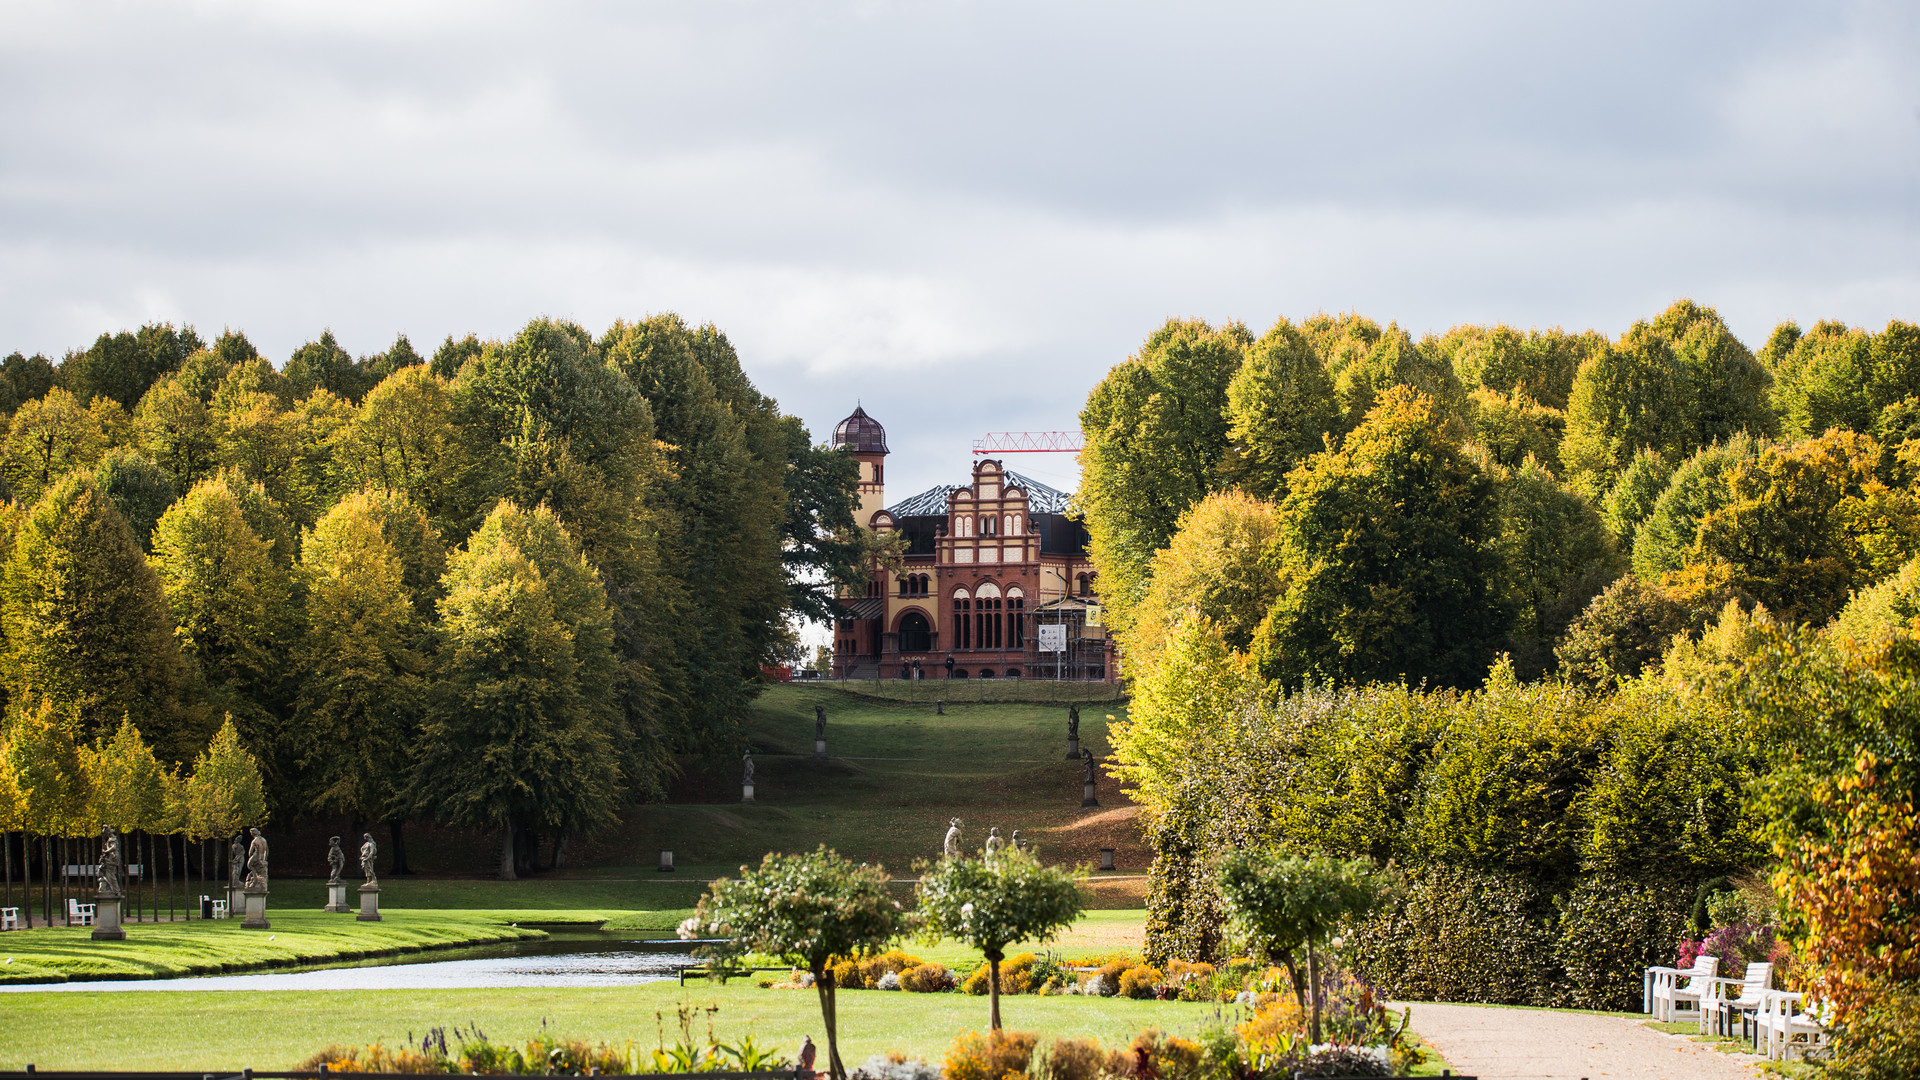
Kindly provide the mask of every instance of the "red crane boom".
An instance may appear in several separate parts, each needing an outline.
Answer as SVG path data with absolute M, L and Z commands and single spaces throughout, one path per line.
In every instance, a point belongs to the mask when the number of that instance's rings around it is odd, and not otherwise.
M 1041 453 L 1058 452 L 1079 453 L 1083 448 L 1083 439 L 1081 431 L 993 432 L 973 442 L 973 455 L 1009 453 Z

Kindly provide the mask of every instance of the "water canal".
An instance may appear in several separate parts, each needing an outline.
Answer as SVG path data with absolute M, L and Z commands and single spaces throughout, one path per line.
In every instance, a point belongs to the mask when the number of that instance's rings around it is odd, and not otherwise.
M 0 985 L 0 993 L 7 992 L 347 990 L 618 986 L 677 979 L 679 969 L 700 963 L 690 953 L 693 944 L 665 936 L 663 931 L 594 929 L 577 925 L 525 924 L 549 932 L 546 938 L 421 952 L 252 973 L 171 978 Z

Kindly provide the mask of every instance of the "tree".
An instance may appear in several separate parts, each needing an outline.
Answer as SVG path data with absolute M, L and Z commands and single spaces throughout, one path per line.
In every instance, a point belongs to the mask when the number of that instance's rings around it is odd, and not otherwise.
M 107 452 L 92 470 L 92 481 L 102 494 L 125 518 L 134 537 L 144 551 L 151 551 L 152 535 L 160 518 L 174 501 L 175 495 L 172 478 L 149 458 L 133 449 L 117 448 Z
M 305 596 L 305 628 L 300 651 L 302 678 L 295 712 L 304 735 L 313 809 L 379 820 L 403 811 L 409 765 L 423 715 L 428 666 L 422 618 L 407 587 L 405 562 L 384 533 L 382 508 L 373 494 L 359 493 L 337 503 L 305 538 L 298 577 Z
M 1725 440 L 1742 433 L 1769 437 L 1777 431 L 1777 419 L 1766 400 L 1772 378 L 1767 368 L 1733 335 L 1715 310 L 1682 298 L 1653 320 L 1652 330 L 1669 340 L 1681 374 L 1686 424 L 1674 449 L 1679 452 Z
M 1397 325 L 1389 325 L 1364 351 L 1352 346 L 1336 350 L 1328 362 L 1328 371 L 1333 380 L 1335 395 L 1343 411 L 1346 429 L 1357 427 L 1391 388 L 1406 386 L 1432 400 L 1439 413 L 1450 418 L 1463 412 L 1464 392 L 1446 359 L 1427 343 L 1417 343 Z
M 1342 923 L 1364 916 L 1385 893 L 1385 883 L 1371 865 L 1362 860 L 1340 861 L 1324 857 L 1283 857 L 1268 851 L 1244 849 L 1229 853 L 1221 864 L 1220 887 L 1235 920 L 1241 925 L 1250 943 L 1288 967 L 1301 1009 L 1310 1007 L 1296 953 L 1306 952 L 1305 984 L 1311 984 L 1311 1043 L 1321 1043 L 1321 992 L 1315 943 L 1326 940 Z
M 853 864 L 824 846 L 807 855 L 766 854 L 758 868 L 740 867 L 740 878 L 715 880 L 681 930 L 683 937 L 704 935 L 728 941 L 718 952 L 729 959 L 751 953 L 775 956 L 812 974 L 827 1035 L 829 1074 L 834 1080 L 844 1080 L 847 1074 L 838 1051 L 834 961 L 878 952 L 898 937 L 907 925 L 907 918 L 890 894 L 885 868 Z
M 1154 556 L 1149 587 L 1122 641 L 1129 667 L 1137 681 L 1153 668 L 1180 625 L 1193 618 L 1205 619 L 1217 628 L 1230 649 L 1245 653 L 1263 619 L 1286 585 L 1267 562 L 1268 550 L 1278 537 L 1277 507 L 1236 490 L 1211 494 L 1188 511 L 1171 542 Z
M 55 369 L 43 354 L 28 357 L 17 351 L 0 360 L 0 411 L 10 415 L 27 402 L 43 397 L 55 384 Z
M 1660 496 L 1668 487 L 1674 472 L 1674 465 L 1649 447 L 1636 455 L 1607 494 L 1601 505 L 1604 520 L 1623 551 L 1632 552 L 1638 529 L 1651 515 Z
M 1835 427 L 1864 432 L 1871 430 L 1878 411 L 1873 399 L 1872 335 L 1863 329 L 1849 328 L 1842 323 L 1822 321 L 1803 335 L 1797 335 L 1789 350 L 1776 358 L 1770 397 L 1772 406 L 1780 416 L 1782 434 L 1789 439 L 1817 436 Z
M 1650 448 L 1672 459 L 1687 427 L 1684 411 L 1683 374 L 1666 339 L 1639 323 L 1615 345 L 1600 347 L 1580 365 L 1569 398 L 1560 458 L 1576 487 L 1595 499 L 1612 487 L 1619 473 L 1644 449 Z
M 1697 451 L 1679 465 L 1635 533 L 1632 555 L 1633 570 L 1643 581 L 1658 581 L 1666 572 L 1678 570 L 1686 563 L 1686 554 L 1695 540 L 1701 519 L 1724 504 L 1728 496 L 1727 477 L 1738 463 L 1755 458 L 1764 444 L 1744 434 Z
M 1467 390 L 1488 389 L 1506 396 L 1527 398 L 1555 410 L 1565 410 L 1578 365 L 1606 340 L 1593 331 L 1575 335 L 1556 328 L 1545 331 L 1534 330 L 1524 333 L 1503 324 L 1494 326 L 1456 326 L 1435 343 L 1439 354 L 1449 359 L 1456 376 Z
M 55 388 L 42 398 L 24 404 L 13 417 L 0 446 L 0 478 L 4 478 L 10 495 L 21 502 L 32 503 L 68 470 L 91 466 L 106 449 L 106 439 L 97 419 L 64 389 Z
M 184 787 L 186 828 L 190 837 L 197 839 L 228 837 L 247 827 L 264 825 L 268 819 L 267 797 L 257 761 L 243 744 L 238 730 L 229 716 L 203 752 L 195 760 L 193 770 Z
M 1467 396 L 1465 411 L 1472 441 L 1483 447 L 1494 461 L 1509 468 L 1520 468 L 1530 457 L 1557 468 L 1559 460 L 1558 449 L 1565 416 L 1558 410 L 1542 406 L 1523 396 L 1508 396 L 1492 390 L 1478 388 Z
M 415 807 L 461 827 L 501 830 L 500 877 L 517 878 L 517 836 L 530 829 L 584 830 L 610 823 L 621 789 L 617 734 L 601 705 L 614 688 L 589 676 L 608 668 L 605 599 L 595 608 L 582 581 L 598 582 L 582 562 L 574 573 L 563 563 L 542 567 L 508 535 L 530 515 L 504 503 L 449 566 L 441 627 L 442 647 L 433 700 L 412 785 Z
M 1684 602 L 1663 589 L 1628 575 L 1615 581 L 1591 601 L 1569 628 L 1555 651 L 1561 673 L 1572 680 L 1605 688 L 1637 677 L 1663 656 L 1678 634 L 1700 629 L 1713 612 L 1703 604 Z
M 808 430 L 795 418 L 785 418 L 787 436 L 786 513 L 781 537 L 789 608 L 811 622 L 832 622 L 836 617 L 835 597 L 837 588 L 856 587 L 864 581 L 871 565 L 867 532 L 854 523 L 858 502 L 858 462 L 848 453 L 812 443 Z
M 956 939 L 981 952 L 988 966 L 991 1030 L 1000 1030 L 1000 966 L 1007 945 L 1017 942 L 1046 942 L 1074 923 L 1084 909 L 1077 884 L 1068 872 L 1042 865 L 1035 857 L 1022 850 L 1005 848 L 982 858 L 950 858 L 918 867 L 921 877 L 916 890 L 920 914 L 929 935 Z
M 1464 456 L 1429 399 L 1405 387 L 1394 387 L 1338 449 L 1316 454 L 1292 476 L 1279 513 L 1279 534 L 1271 560 L 1286 586 L 1260 629 L 1254 650 L 1264 674 L 1295 686 L 1308 679 L 1373 680 L 1429 679 L 1447 686 L 1478 683 L 1511 622 L 1496 549 L 1497 508 L 1493 483 Z
M 78 836 L 89 832 L 88 810 L 89 794 L 87 778 L 70 719 L 62 716 L 52 701 L 42 698 L 16 704 L 6 747 L 7 765 L 20 800 L 21 817 L 26 830 L 46 836 Z
M 9 648 L 4 662 L 7 687 L 17 701 L 47 698 L 63 716 L 79 718 L 81 738 L 105 737 L 120 717 L 129 716 L 146 725 L 163 753 L 178 761 L 204 736 L 191 730 L 178 702 L 185 673 L 160 585 L 122 516 L 84 476 L 70 476 L 53 485 L 22 524 L 0 578 L 0 621 Z
M 463 533 L 468 523 L 460 518 L 460 488 L 470 464 L 454 425 L 454 403 L 445 381 L 420 364 L 397 370 L 367 394 L 351 423 L 339 432 L 334 445 L 337 464 L 349 485 L 400 493 L 423 510 L 441 531 L 458 527 Z
M 286 674 L 285 653 L 294 636 L 289 599 L 292 591 L 287 571 L 274 557 L 271 545 L 250 527 L 239 502 L 220 478 L 200 483 L 165 513 L 155 530 L 151 565 L 161 581 L 181 650 L 195 661 L 207 682 L 213 707 L 237 721 L 248 743 L 275 751 L 266 764 L 277 794 L 297 752 L 285 741 L 281 721 Z
M 217 469 L 221 435 L 219 427 L 195 387 L 189 384 L 184 373 L 162 379 L 141 400 L 134 414 L 135 442 L 141 450 L 170 473 L 176 486 L 176 494 L 183 494 Z
M 1273 499 L 1285 493 L 1286 475 L 1312 454 L 1324 448 L 1327 436 L 1343 429 L 1340 410 L 1323 363 L 1304 334 L 1283 318 L 1268 333 L 1247 349 L 1245 362 L 1232 378 L 1227 391 L 1227 414 L 1230 420 L 1227 473 L 1247 491 L 1259 498 Z
M 151 830 L 166 817 L 165 797 L 166 775 L 136 726 L 128 718 L 124 718 L 110 741 L 80 751 L 90 793 L 89 826 L 110 825 L 121 831 Z
M 190 325 L 177 330 L 169 323 L 143 325 L 137 332 L 102 333 L 84 353 L 69 354 L 59 368 L 58 380 L 82 402 L 103 396 L 130 410 L 157 379 L 180 368 L 187 356 L 204 348 L 204 344 Z
M 1523 678 L 1536 678 L 1553 667 L 1553 643 L 1595 595 L 1622 572 L 1624 566 L 1592 505 L 1562 485 L 1536 459 L 1528 458 L 1520 469 L 1511 472 L 1496 465 L 1486 470 L 1497 479 L 1498 547 L 1502 564 L 1500 576 L 1508 591 L 1508 601 L 1515 614 L 1512 632 L 1514 661 Z
M 1185 510 L 1218 486 L 1220 465 L 1228 447 L 1227 389 L 1253 339 L 1238 322 L 1216 329 L 1201 321 L 1170 320 L 1152 334 L 1135 355 L 1111 370 L 1090 394 L 1080 418 L 1085 440 L 1079 501 L 1091 537 L 1090 552 L 1099 571 L 1110 624 L 1123 630 L 1131 622 L 1134 607 L 1145 594 L 1153 553 L 1166 545 Z

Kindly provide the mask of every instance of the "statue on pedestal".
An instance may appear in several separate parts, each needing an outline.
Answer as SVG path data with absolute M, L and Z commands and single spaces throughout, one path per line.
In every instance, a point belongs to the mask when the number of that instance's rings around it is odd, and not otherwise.
M 330 837 L 327 859 L 330 875 L 327 884 L 331 886 L 341 885 L 341 874 L 345 866 L 345 856 L 341 846 L 341 839 L 339 835 Z
M 378 851 L 377 845 L 370 833 L 363 833 L 363 841 L 359 852 L 360 864 L 365 880 L 365 884 L 371 886 L 377 886 L 378 882 L 375 870 Z
M 1096 760 L 1090 751 L 1082 750 L 1082 758 L 1084 773 L 1084 783 L 1088 785 L 1096 784 Z
M 1012 833 L 1009 839 L 1009 845 L 1016 851 L 1025 851 L 1027 845 L 1020 835 L 1020 831 L 1016 829 Z
M 989 835 L 985 843 L 985 854 L 990 857 L 998 853 L 1006 842 L 999 834 L 997 827 L 991 827 Z
M 102 827 L 100 856 L 97 867 L 97 897 L 101 899 L 117 899 L 123 896 L 121 882 L 122 859 L 117 831 L 111 825 Z
M 755 767 L 750 750 L 743 754 L 743 785 L 750 786 L 754 784 L 755 772 Z
M 258 827 L 249 830 L 251 839 L 245 856 L 246 874 L 244 886 L 246 892 L 266 892 L 268 887 L 268 845 Z
M 1069 710 L 1068 727 L 1068 739 L 1077 741 L 1080 718 L 1077 705 L 1071 705 Z
M 961 819 L 955 817 L 950 820 L 950 827 L 945 836 L 943 846 L 943 855 L 948 858 L 958 858 L 961 854 L 960 843 Z
M 229 889 L 237 891 L 243 887 L 244 868 L 247 856 L 244 830 L 236 835 L 230 846 L 229 853 Z
M 824 740 L 826 724 L 826 718 L 823 706 L 817 704 L 813 707 L 816 715 L 816 741 Z

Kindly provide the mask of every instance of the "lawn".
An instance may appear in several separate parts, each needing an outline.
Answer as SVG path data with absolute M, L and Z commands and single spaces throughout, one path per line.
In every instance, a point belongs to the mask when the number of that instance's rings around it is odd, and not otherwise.
M 792 1053 L 805 1035 L 824 1042 L 817 999 L 813 991 L 767 990 L 736 980 L 727 986 L 660 983 L 614 988 L 407 991 L 159 992 L 7 994 L 0 1002 L 8 1021 L 0 1026 L 0 1068 L 79 1069 L 286 1069 L 328 1044 L 402 1043 L 434 1026 L 476 1025 L 494 1040 L 525 1040 L 542 1029 L 620 1044 L 630 1039 L 652 1048 L 664 1030 L 667 1044 L 679 1039 L 678 1008 L 699 1010 L 693 1036 L 704 1043 L 708 1030 L 728 1043 L 744 1034 Z M 853 1066 L 875 1052 L 897 1051 L 937 1060 L 958 1032 L 986 1027 L 987 999 L 965 995 L 845 991 L 838 998 L 843 1057 Z M 1121 1045 L 1148 1023 L 1188 1034 L 1217 1016 L 1232 1017 L 1234 1010 L 1206 1004 L 1056 997 L 1004 997 L 1002 1018 L 1009 1027 L 1043 1032 L 1049 1037 L 1090 1036 Z

